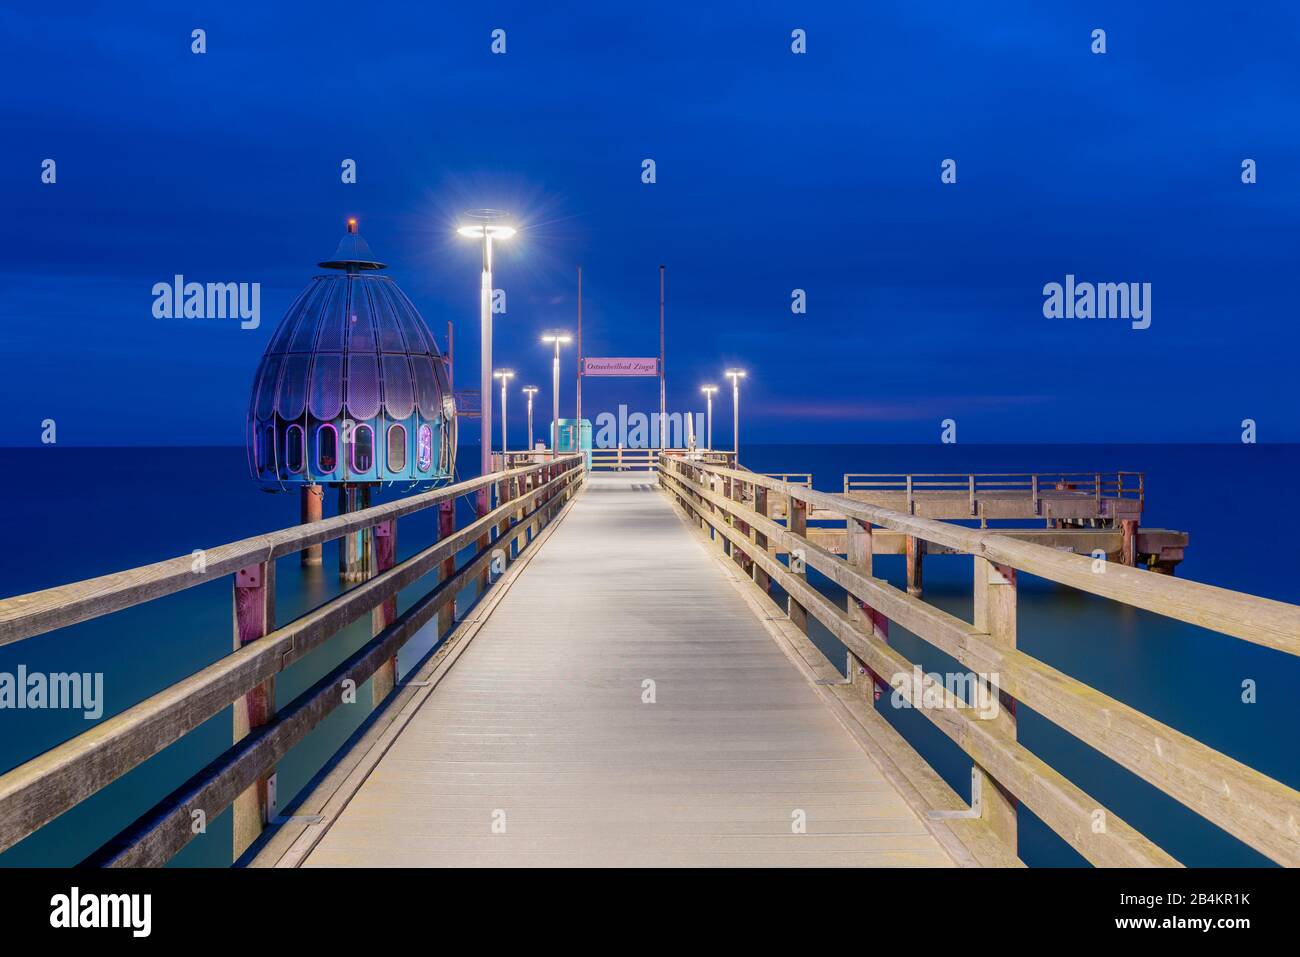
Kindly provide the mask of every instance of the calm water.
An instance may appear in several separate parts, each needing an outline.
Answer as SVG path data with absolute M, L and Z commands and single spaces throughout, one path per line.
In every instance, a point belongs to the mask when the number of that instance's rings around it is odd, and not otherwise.
M 11 494 L 0 594 L 6 596 L 160 560 L 296 522 L 297 496 L 264 494 L 248 482 L 242 449 L 49 449 L 0 449 L 3 474 L 26 476 Z M 1300 470 L 1300 446 L 753 446 L 745 447 L 743 461 L 758 471 L 812 471 L 817 488 L 839 490 L 843 472 L 1094 470 L 1129 469 L 1147 472 L 1147 525 L 1188 530 L 1192 541 L 1178 575 L 1300 604 L 1299 564 L 1291 550 L 1300 539 L 1300 516 L 1268 507 L 1290 494 Z M 1018 645 L 1028 653 L 1293 787 L 1300 787 L 1300 748 L 1293 717 L 1300 708 L 1300 660 L 1024 576 L 1020 591 Z M 141 607 L 0 649 L 0 670 L 104 672 L 105 718 L 215 661 L 231 649 L 230 584 L 227 577 Z M 1023 707 L 1018 717 L 1022 743 L 1186 864 L 1264 864 L 1265 859 Z M 231 719 L 229 709 L 0 857 L 0 864 L 75 864 L 229 746 Z M 0 769 L 11 768 L 90 726 L 77 711 L 0 711 Z M 277 769 L 281 805 L 285 807 L 366 717 L 365 704 L 336 709 Z M 336 559 L 329 545 L 321 569 L 303 570 L 294 556 L 277 567 L 277 619 L 281 624 L 338 593 Z M 969 790 L 969 760 L 918 713 L 884 707 L 883 712 L 962 795 Z M 288 702 L 370 637 L 368 615 L 277 679 L 277 700 Z M 970 619 L 970 559 L 929 555 L 925 569 L 926 601 Z M 1021 855 L 1031 865 L 1079 864 L 1078 856 L 1022 808 Z M 178 865 L 228 864 L 228 812 L 176 858 Z M 895 626 L 890 639 L 905 655 L 933 672 L 959 671 L 957 664 Z M 433 540 L 436 518 L 431 514 L 402 519 L 398 555 L 404 558 Z M 427 633 L 404 651 L 399 664 L 405 671 L 433 646 Z M 902 585 L 902 557 L 877 558 L 877 572 Z M 843 650 L 825 633 L 815 636 L 833 661 L 843 662 Z M 1258 685 L 1258 703 L 1242 704 L 1240 685 L 1249 678 Z M 459 460 L 472 466 L 478 449 L 466 447 Z M 403 593 L 403 608 L 428 581 Z

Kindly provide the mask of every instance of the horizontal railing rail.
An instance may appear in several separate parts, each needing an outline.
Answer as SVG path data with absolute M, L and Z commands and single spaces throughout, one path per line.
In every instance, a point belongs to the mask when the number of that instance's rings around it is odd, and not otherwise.
M 976 717 L 968 708 L 922 707 L 922 713 L 970 755 L 982 787 L 982 815 L 1002 822 L 1003 839 L 1015 846 L 1015 801 L 1021 802 L 1091 862 L 1103 866 L 1172 865 L 1178 862 L 1016 741 L 1014 707 L 1020 702 L 1277 863 L 1300 866 L 1300 793 L 1016 649 L 1016 581 L 1022 572 L 1292 655 L 1300 654 L 1300 607 L 1114 564 L 1105 564 L 1006 536 L 930 519 L 742 471 L 666 459 L 659 480 L 691 517 L 714 534 L 761 588 L 774 581 L 788 594 L 788 618 L 806 630 L 809 616 L 824 624 L 880 686 L 899 690 L 911 700 L 944 702 L 952 698 L 919 671 L 887 641 L 891 620 L 991 682 L 1006 706 L 994 721 Z M 872 575 L 872 527 L 880 527 L 969 554 L 974 558 L 974 622 L 961 620 Z M 850 546 L 847 560 L 820 547 L 809 539 L 805 516 L 815 507 L 844 521 Z M 848 592 L 848 608 L 840 607 L 808 584 L 806 568 L 815 569 Z M 786 523 L 773 522 L 769 506 L 777 496 L 785 500 Z M 798 557 L 782 564 L 777 553 Z
M 597 448 L 589 451 L 592 471 L 624 470 L 657 471 L 660 453 L 702 461 L 708 461 L 723 464 L 734 464 L 734 453 L 730 452 L 699 449 L 671 449 L 614 447 L 616 448 Z
M 1100 512 L 1103 500 L 1112 499 L 1137 503 L 1137 511 L 1141 513 L 1145 502 L 1145 473 L 1135 471 L 1115 471 L 1087 472 L 1048 471 L 1023 473 L 844 473 L 843 492 L 851 497 L 903 495 L 911 513 L 916 496 L 966 493 L 973 509 L 980 494 L 995 495 L 1022 494 L 1035 503 L 1035 514 L 1043 514 L 1039 503 L 1045 497 L 1094 498 Z
M 233 747 L 94 855 L 89 864 L 162 865 L 194 837 L 193 814 L 200 810 L 209 822 L 265 777 L 288 750 L 344 699 L 339 690 L 346 679 L 358 686 L 377 672 L 432 617 L 452 605 L 462 588 L 486 575 L 490 564 L 511 562 L 572 497 L 585 476 L 580 455 L 567 455 L 539 466 L 527 466 L 306 525 L 277 531 L 210 550 L 205 574 L 181 579 L 173 560 L 0 602 L 0 618 L 9 641 L 94 618 L 235 572 L 237 629 L 240 625 L 240 588 L 248 579 L 273 582 L 273 559 L 361 530 L 381 527 L 397 518 L 487 488 L 496 488 L 496 506 L 459 530 L 449 529 L 434 543 L 279 628 L 266 621 L 265 632 L 218 661 L 0 776 L 0 851 L 7 848 L 81 802 L 228 707 L 254 695 L 284 669 L 369 612 L 392 609 L 373 639 L 310 689 L 235 742 Z M 394 605 L 398 592 L 436 570 L 440 582 L 398 617 Z M 479 546 L 471 559 L 455 569 L 456 554 L 473 543 Z M 59 614 L 58 599 L 67 600 L 72 609 Z M 260 810 L 264 824 L 271 810 L 264 804 Z

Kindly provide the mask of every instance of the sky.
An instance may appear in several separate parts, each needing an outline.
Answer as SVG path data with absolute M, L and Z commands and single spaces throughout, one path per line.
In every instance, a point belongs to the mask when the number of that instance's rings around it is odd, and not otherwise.
M 549 354 L 539 335 L 576 324 L 576 267 L 583 266 L 584 352 L 590 356 L 649 356 L 657 353 L 658 265 L 666 264 L 668 409 L 703 411 L 700 389 L 733 364 L 745 368 L 741 430 L 751 442 L 937 442 L 948 418 L 962 443 L 1237 442 L 1249 418 L 1262 442 L 1300 441 L 1296 380 L 1300 182 L 1300 8 L 1285 4 L 1118 3 L 749 3 L 726 4 L 175 3 L 11 5 L 0 11 L 3 237 L 0 289 L 0 445 L 38 445 L 47 419 L 66 445 L 241 445 L 252 374 L 281 316 L 333 250 L 349 215 L 440 338 L 455 323 L 457 388 L 478 385 L 478 250 L 453 232 L 464 209 L 495 206 L 512 212 L 521 232 L 499 250 L 494 284 L 506 292 L 506 313 L 496 316 L 495 360 L 519 371 L 511 401 L 512 444 L 523 438 L 521 385 L 540 385 L 539 405 L 550 409 Z M 191 281 L 260 283 L 261 323 L 154 318 L 152 287 L 178 274 Z M 1044 286 L 1075 281 L 1150 284 L 1150 321 L 1046 318 Z M 584 412 L 657 409 L 656 380 L 586 380 Z M 561 409 L 573 409 L 573 353 L 565 355 Z M 730 397 L 717 405 L 716 442 L 729 441 Z M 206 53 L 191 52 L 193 29 L 206 30 Z M 343 160 L 356 160 L 356 183 L 341 182 Z M 1255 160 L 1257 182 L 1242 183 L 1243 160 Z M 794 29 L 806 31 L 806 53 L 791 51 Z M 55 159 L 56 182 L 42 183 L 43 160 Z M 793 290 L 805 290 L 806 313 L 792 312 Z M 495 29 L 505 30 L 506 53 L 491 52 Z M 956 182 L 942 182 L 944 160 L 956 161 Z M 643 183 L 643 160 L 654 159 L 656 182 Z M 1105 53 L 1093 53 L 1095 29 L 1105 30 Z

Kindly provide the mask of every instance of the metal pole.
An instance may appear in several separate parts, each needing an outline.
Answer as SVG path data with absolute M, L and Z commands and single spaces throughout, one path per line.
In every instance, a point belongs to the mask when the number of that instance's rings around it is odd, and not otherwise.
M 553 363 L 553 412 L 552 435 L 552 458 L 558 456 L 559 412 L 560 366 L 560 342 L 557 334 Z
M 583 365 L 582 336 L 582 268 L 579 264 L 577 268 L 578 279 L 577 302 L 577 366 L 576 389 L 576 420 L 581 424 L 582 414 L 582 387 Z
M 732 376 L 733 380 L 733 430 L 735 461 L 736 468 L 739 466 L 739 436 L 738 425 L 739 421 L 738 410 L 738 397 L 739 393 L 738 386 L 739 376 Z
M 483 228 L 483 252 L 480 305 L 481 337 L 481 386 L 480 390 L 481 418 L 481 476 L 492 473 L 491 430 L 492 418 L 492 322 L 491 309 L 492 287 L 492 242 L 486 223 Z M 485 487 L 479 494 L 480 514 L 486 514 L 490 509 L 490 490 Z
M 661 264 L 659 268 L 660 276 L 660 286 L 659 309 L 660 341 L 659 371 L 660 385 L 660 415 L 659 426 L 660 450 L 667 449 L 666 432 L 667 421 L 666 416 L 665 361 L 665 325 L 664 318 L 665 266 Z
M 506 414 L 507 388 L 508 376 L 502 376 L 501 399 L 501 424 L 502 438 L 503 468 L 507 468 L 505 458 L 507 451 L 507 418 Z
M 707 399 L 707 442 L 706 446 L 707 450 L 712 451 L 712 392 L 706 393 Z
M 527 392 L 527 399 L 528 445 L 528 449 L 531 453 L 534 444 L 533 437 L 533 393 Z

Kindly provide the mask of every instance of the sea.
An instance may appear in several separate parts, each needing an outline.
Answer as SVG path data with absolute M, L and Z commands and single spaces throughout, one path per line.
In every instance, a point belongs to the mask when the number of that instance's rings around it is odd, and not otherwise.
M 266 494 L 249 479 L 243 448 L 50 448 L 0 448 L 0 471 L 10 478 L 0 551 L 0 597 L 8 597 L 166 559 L 294 524 L 299 520 L 296 494 Z M 845 473 L 1136 471 L 1145 473 L 1146 506 L 1142 525 L 1187 531 L 1191 540 L 1177 576 L 1300 605 L 1300 512 L 1292 507 L 1300 469 L 1300 445 L 753 445 L 742 447 L 741 462 L 756 472 L 811 472 L 816 489 L 840 491 Z M 1029 655 L 1294 788 L 1300 788 L 1300 659 L 1024 575 L 1018 591 L 1018 647 Z M 14 768 L 218 660 L 232 650 L 231 586 L 228 576 L 153 602 L 0 648 L 0 673 L 72 671 L 103 675 L 103 715 L 95 720 L 71 710 L 0 710 L 0 772 Z M 1264 866 L 1267 859 L 1023 705 L 1017 714 L 1019 740 L 1033 753 L 1186 865 Z M 79 863 L 230 746 L 232 718 L 228 708 L 96 794 L 0 855 L 0 866 L 67 866 Z M 369 687 L 354 705 L 337 708 L 284 758 L 276 772 L 280 807 L 286 810 L 368 717 Z M 276 564 L 276 620 L 282 624 L 339 594 L 336 552 L 327 544 L 322 567 L 304 569 L 293 555 Z M 970 794 L 970 759 L 916 710 L 892 707 L 886 696 L 876 707 L 961 795 Z M 290 701 L 371 637 L 368 615 L 277 676 L 277 701 Z M 960 556 L 926 556 L 924 600 L 969 621 L 971 614 L 971 559 Z M 1083 859 L 1022 805 L 1018 852 L 1029 866 L 1087 866 Z M 173 859 L 172 866 L 229 866 L 230 814 L 225 812 Z M 960 672 L 958 663 L 894 624 L 890 644 L 928 672 Z M 400 521 L 397 555 L 403 559 L 436 539 L 433 510 Z M 428 628 L 403 649 L 398 668 L 404 673 L 432 650 L 437 639 Z M 874 573 L 903 586 L 902 557 L 877 557 Z M 813 639 L 841 667 L 846 652 L 830 634 L 816 627 Z M 474 476 L 479 449 L 461 447 L 461 479 Z M 812 582 L 841 601 L 844 593 L 814 572 Z M 424 582 L 401 593 L 399 609 L 415 600 Z M 462 612 L 476 597 L 468 590 L 457 601 Z M 460 523 L 470 519 L 469 503 L 461 502 Z M 404 494 L 391 488 L 377 502 Z

